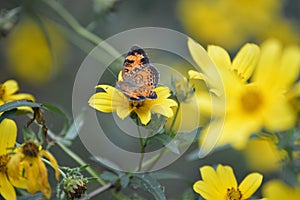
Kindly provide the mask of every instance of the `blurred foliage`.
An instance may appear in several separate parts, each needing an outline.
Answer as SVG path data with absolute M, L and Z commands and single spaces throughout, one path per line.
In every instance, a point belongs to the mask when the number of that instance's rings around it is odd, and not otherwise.
M 70 0 L 18 0 L 14 1 L 0 1 L 0 79 L 0 130 L 0 198 L 15 199 L 42 199 L 46 198 L 59 199 L 150 199 L 180 199 L 185 200 L 202 199 L 197 193 L 202 194 L 200 186 L 192 191 L 193 185 L 199 178 L 198 169 L 209 166 L 211 172 L 207 177 L 201 173 L 201 184 L 213 177 L 218 164 L 228 165 L 238 181 L 254 171 L 263 175 L 262 187 L 254 194 L 253 198 L 267 197 L 269 199 L 299 199 L 300 175 L 300 139 L 299 116 L 300 111 L 299 54 L 299 35 L 300 3 L 296 0 L 227 0 L 168 0 L 164 1 L 126 0 L 92 0 L 83 2 Z M 264 85 L 264 95 L 270 92 L 276 85 L 280 88 L 263 100 L 278 103 L 271 107 L 266 103 L 262 110 L 268 110 L 271 114 L 263 114 L 262 121 L 259 115 L 246 116 L 241 111 L 234 122 L 225 125 L 229 128 L 228 140 L 221 145 L 214 148 L 212 153 L 200 160 L 198 156 L 199 151 L 198 140 L 202 138 L 211 119 L 213 125 L 223 114 L 221 108 L 217 106 L 217 116 L 212 116 L 211 101 L 219 103 L 222 95 L 216 86 L 214 75 L 189 71 L 192 68 L 169 56 L 164 57 L 183 75 L 183 79 L 167 77 L 171 85 L 168 98 L 177 103 L 178 107 L 164 103 L 170 114 L 162 116 L 160 112 L 154 114 L 149 106 L 145 108 L 150 115 L 150 122 L 141 123 L 141 117 L 133 112 L 127 114 L 139 130 L 144 128 L 150 133 L 148 137 L 139 139 L 135 147 L 142 156 L 136 168 L 125 172 L 118 170 L 118 165 L 104 158 L 91 156 L 85 149 L 77 136 L 85 122 L 85 109 L 75 120 L 70 117 L 72 102 L 72 88 L 77 70 L 87 54 L 104 39 L 121 31 L 142 26 L 153 26 L 170 28 L 183 32 L 192 37 L 205 46 L 213 44 L 222 46 L 208 46 L 205 55 L 189 48 L 196 64 L 205 67 L 201 62 L 209 57 L 217 67 L 221 62 L 220 68 L 228 65 L 233 76 L 224 75 L 227 86 L 227 114 L 237 110 L 238 105 L 237 96 L 246 90 L 239 90 L 246 85 L 252 87 L 256 79 L 250 76 L 260 71 L 256 64 L 263 54 L 260 67 L 270 67 L 263 76 L 269 85 Z M 186 154 L 169 166 L 156 172 L 150 172 L 164 154 L 173 153 L 178 154 L 183 146 L 192 143 Z M 35 162 L 28 162 L 12 167 L 9 160 L 16 156 L 33 157 Z M 229 185 L 224 191 L 228 198 L 233 194 L 239 195 L 244 185 Z M 143 153 L 161 147 L 167 147 L 158 156 L 145 161 Z M 283 50 L 282 45 L 269 47 L 263 41 L 273 36 L 288 49 Z M 29 154 L 16 152 L 32 141 L 38 142 L 37 148 L 26 149 Z M 285 116 L 284 112 L 271 112 L 285 105 L 290 105 L 291 114 Z M 285 123 L 284 118 L 292 116 L 294 120 L 285 127 L 273 128 Z M 245 141 L 243 148 L 234 148 L 233 144 L 241 138 Z M 105 49 L 111 55 L 120 56 L 108 43 Z M 49 166 L 59 171 L 61 180 L 59 184 Z M 261 51 L 255 51 L 255 45 L 249 44 L 236 54 L 239 48 L 248 42 L 256 43 Z M 112 72 L 117 74 L 122 67 L 118 59 Z M 34 187 L 23 177 L 29 173 Z M 248 125 L 259 121 L 259 125 L 246 130 Z M 273 129 L 267 129 L 272 118 L 279 121 L 272 123 Z M 160 53 L 153 55 L 153 60 L 161 60 Z M 101 122 L 110 128 L 110 118 Z M 39 170 L 44 177 L 40 179 L 34 173 Z M 195 138 L 190 139 L 189 132 L 197 133 Z M 131 141 L 120 141 L 126 145 L 132 145 Z M 10 79 L 17 79 L 21 86 L 20 93 L 17 81 Z M 112 76 L 99 77 L 100 81 Z M 58 169 L 55 165 L 54 158 L 59 163 Z M 246 74 L 243 80 L 235 80 Z M 117 133 L 118 129 L 114 127 L 112 133 Z M 225 175 L 218 178 L 220 184 Z M 280 100 L 283 95 L 285 100 L 283 104 Z M 273 68 L 280 64 L 280 70 Z M 12 176 L 18 180 L 13 183 Z M 140 107 L 135 101 L 134 107 Z M 33 170 L 29 166 L 38 166 Z M 41 180 L 41 187 L 36 187 Z M 268 62 L 274 63 L 267 66 Z

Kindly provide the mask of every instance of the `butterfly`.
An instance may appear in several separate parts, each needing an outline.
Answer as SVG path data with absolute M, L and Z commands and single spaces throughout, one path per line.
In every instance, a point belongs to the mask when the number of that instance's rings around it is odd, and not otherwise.
M 122 92 L 126 96 L 128 100 L 135 102 L 139 102 L 143 101 L 147 99 L 157 99 L 157 95 L 155 91 L 152 90 L 157 87 L 159 80 L 160 75 L 158 71 L 154 66 L 150 64 L 148 55 L 146 53 L 141 47 L 134 45 L 136 46 L 132 46 L 125 59 L 122 70 L 122 80 L 119 80 L 116 84 L 116 88 Z

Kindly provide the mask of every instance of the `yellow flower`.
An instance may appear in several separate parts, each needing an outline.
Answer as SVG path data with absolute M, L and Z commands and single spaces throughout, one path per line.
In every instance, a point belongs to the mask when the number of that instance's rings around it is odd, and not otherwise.
M 209 200 L 229 200 L 233 199 L 238 200 L 245 200 L 252 196 L 255 192 L 260 186 L 262 182 L 263 176 L 258 173 L 252 173 L 245 177 L 243 181 L 238 185 L 238 184 L 233 171 L 230 166 L 226 166 L 218 165 L 216 170 L 210 166 L 204 166 L 200 168 L 200 172 L 202 177 L 202 180 L 196 182 L 193 186 L 194 191 L 200 194 L 204 199 Z
M 89 102 L 89 105 L 99 111 L 108 113 L 111 112 L 116 112 L 118 116 L 122 119 L 126 118 L 131 112 L 135 112 L 138 116 L 142 124 L 146 125 L 151 119 L 151 114 L 152 112 L 160 114 L 165 116 L 169 118 L 173 116 L 173 111 L 170 107 L 177 106 L 177 103 L 173 100 L 167 98 L 171 95 L 168 87 L 161 86 L 154 89 L 158 97 L 154 100 L 150 100 L 146 99 L 145 101 L 139 102 L 133 102 L 128 100 L 122 92 L 111 86 L 107 85 L 99 85 L 95 88 L 100 88 L 104 90 L 104 92 L 99 92 L 92 95 L 88 102 Z
M 231 144 L 236 148 L 243 148 L 246 144 L 247 140 L 251 134 L 259 132 L 263 128 L 272 131 L 281 131 L 289 129 L 295 124 L 297 116 L 295 111 L 292 109 L 285 92 L 290 90 L 297 79 L 299 73 L 300 59 L 300 51 L 299 47 L 293 46 L 289 46 L 283 49 L 280 43 L 276 40 L 271 39 L 263 43 L 260 50 L 255 44 L 247 44 L 242 48 L 231 63 L 229 54 L 222 48 L 217 46 L 208 46 L 208 54 L 214 63 L 223 82 L 218 81 L 210 84 L 215 91 L 222 92 L 221 84 L 226 92 L 217 95 L 225 97 L 225 112 L 213 117 L 217 118 L 209 125 L 219 127 L 224 125 L 222 133 L 218 145 Z M 192 56 L 204 73 L 198 73 L 200 78 L 208 80 L 215 75 L 205 68 L 212 67 L 203 65 L 203 62 L 196 52 L 202 52 L 202 47 L 190 39 L 188 43 Z M 218 120 L 218 118 L 226 120 Z
M 281 167 L 281 163 L 284 158 L 285 158 L 286 154 L 287 153 L 283 150 L 279 150 L 274 141 L 269 138 L 266 137 L 262 138 L 254 138 L 248 141 L 246 147 L 243 152 L 244 152 L 246 162 L 248 167 L 253 170 L 259 171 L 264 173 L 278 171 Z
M 38 191 L 40 191 L 44 194 L 47 199 L 50 199 L 51 193 L 51 189 L 50 185 L 48 181 L 48 175 L 46 167 L 42 160 L 43 156 L 47 158 L 50 162 L 55 170 L 56 174 L 56 179 L 59 180 L 59 176 L 60 174 L 58 170 L 58 165 L 56 159 L 48 152 L 34 142 L 29 141 L 22 144 L 19 148 L 15 149 L 14 153 L 9 161 L 8 166 L 8 174 L 13 185 L 17 187 L 26 189 L 30 193 L 32 194 Z
M 14 121 L 9 119 L 3 119 L 0 123 L 0 195 L 1 195 L 6 199 L 16 199 L 16 194 L 14 189 L 7 176 L 8 164 L 10 158 L 11 157 L 6 154 L 10 152 L 9 148 L 13 148 L 15 144 L 16 140 L 17 132 L 17 127 Z
M 273 180 L 265 184 L 264 185 L 262 192 L 265 197 L 269 200 L 282 200 L 286 199 L 291 200 L 299 200 L 300 198 L 300 189 L 298 188 L 293 188 L 287 185 L 279 180 Z
M 229 0 L 225 1 L 221 0 L 180 0 L 177 5 L 179 18 L 187 32 L 202 43 L 207 44 L 215 44 L 223 46 L 229 50 L 234 50 L 245 41 L 250 40 L 257 40 L 261 41 L 271 36 L 276 37 L 290 43 L 291 42 L 299 42 L 297 30 L 292 27 L 297 27 L 297 26 L 284 17 L 284 5 L 282 0 Z M 280 27 L 277 26 L 279 21 Z
M 45 83 L 57 73 L 63 65 L 63 61 L 66 55 L 67 49 L 66 43 L 60 33 L 58 32 L 56 27 L 48 21 L 41 18 L 40 21 L 43 25 L 43 28 L 38 22 L 27 16 L 22 16 L 21 21 L 8 36 L 5 50 L 7 63 L 7 68 L 18 77 L 30 83 L 37 85 Z
M 18 83 L 14 80 L 8 80 L 1 84 L 0 85 L 0 105 L 4 104 L 4 103 L 16 100 L 29 100 L 34 101 L 34 97 L 32 95 L 25 93 L 20 93 L 16 94 L 16 93 L 19 89 Z

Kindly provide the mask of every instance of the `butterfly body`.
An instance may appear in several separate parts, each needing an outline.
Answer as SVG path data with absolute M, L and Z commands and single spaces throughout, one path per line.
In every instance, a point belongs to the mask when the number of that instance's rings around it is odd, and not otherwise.
M 116 87 L 129 99 L 127 100 L 138 102 L 143 101 L 146 99 L 157 99 L 157 94 L 152 90 L 157 87 L 159 80 L 159 72 L 154 66 L 150 64 L 149 59 L 145 51 L 141 48 L 137 46 L 133 46 L 128 53 L 123 64 L 122 73 L 122 79 L 116 83 Z

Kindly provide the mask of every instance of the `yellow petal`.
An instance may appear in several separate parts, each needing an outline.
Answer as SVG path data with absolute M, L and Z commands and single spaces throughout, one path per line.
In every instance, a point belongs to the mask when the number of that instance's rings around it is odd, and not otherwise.
M 292 188 L 285 184 L 279 180 L 273 180 L 265 184 L 262 191 L 263 195 L 264 196 L 268 199 L 275 200 L 284 200 L 282 199 L 296 200 L 300 199 L 300 192 L 299 188 Z
M 232 64 L 231 69 L 232 70 L 236 72 L 237 74 L 244 82 L 248 80 L 252 74 L 256 66 L 259 59 L 260 51 L 259 47 L 257 45 L 253 44 L 247 44 L 245 45 L 244 45 L 235 57 Z
M 257 173 L 251 173 L 243 180 L 239 186 L 239 188 L 242 194 L 244 199 L 247 199 L 253 195 L 260 186 L 262 182 L 263 176 L 261 174 Z
M 13 187 L 9 181 L 8 180 L 5 173 L 1 172 L 0 173 L 0 195 L 1 195 L 5 198 L 3 199 L 14 200 L 18 199 L 16 197 L 16 193 Z
M 35 99 L 32 95 L 24 93 L 17 93 L 19 94 L 15 94 L 8 96 L 7 100 L 11 101 L 16 100 L 26 100 L 35 101 Z
M 210 91 L 214 93 L 218 96 L 221 96 L 226 90 L 231 91 L 233 87 L 237 86 L 241 82 L 237 75 L 232 71 L 230 70 L 231 68 L 231 64 L 230 57 L 226 50 L 221 47 L 212 45 L 211 44 L 208 48 L 208 53 L 211 58 L 217 67 L 217 72 L 213 75 L 216 83 L 215 82 L 213 88 L 210 88 Z M 210 85 L 207 86 L 211 87 Z
M 23 178 L 23 164 L 21 164 L 21 160 L 23 159 L 20 151 L 18 150 L 20 149 L 16 149 L 14 152 L 16 153 L 12 155 L 7 165 L 7 173 L 10 180 L 13 185 L 19 188 L 26 188 L 26 179 Z
M 91 96 L 88 102 L 90 106 L 97 110 L 101 111 L 102 112 L 111 112 L 115 111 L 115 108 L 112 107 L 112 102 L 110 96 L 111 98 L 111 96 L 103 92 L 99 92 Z
M 296 46 L 288 46 L 283 52 L 281 63 L 278 64 L 280 68 L 279 70 L 280 70 L 278 74 L 278 79 L 275 81 L 279 83 L 285 90 L 285 88 L 289 88 L 291 85 L 291 84 L 295 82 L 299 76 L 300 64 L 300 48 Z
M 202 158 L 212 151 L 213 149 L 216 145 L 221 135 L 223 124 L 221 120 L 219 122 L 219 120 L 215 122 L 211 122 L 211 125 L 207 126 L 202 132 L 199 141 L 199 146 L 200 150 L 199 153 L 199 157 Z
M 50 185 L 48 181 L 48 174 L 45 165 L 39 157 L 37 158 L 26 158 L 24 162 L 24 173 L 27 181 L 26 188 L 29 193 L 33 194 L 37 192 L 37 191 L 41 191 L 45 196 L 48 199 L 50 199 L 51 193 L 51 189 Z
M 194 191 L 200 194 L 204 199 L 209 200 L 216 200 L 221 199 L 219 198 L 223 195 L 215 191 L 215 189 L 213 188 L 205 182 L 203 181 L 197 181 L 193 186 Z
M 200 171 L 202 179 L 207 185 L 209 187 L 216 192 L 222 193 L 222 189 L 224 188 L 219 187 L 219 180 L 220 180 L 217 174 L 214 169 L 210 166 L 204 166 L 200 168 Z
M 156 92 L 159 99 L 163 99 L 167 98 L 171 95 L 170 90 L 168 87 L 162 86 L 160 86 L 156 88 L 152 91 L 155 91 Z
M 165 116 L 169 118 L 173 116 L 173 111 L 168 105 L 164 106 L 160 105 L 153 105 L 151 108 L 151 112 L 157 113 Z
M 206 81 L 210 88 L 212 88 L 216 90 L 220 90 L 222 91 L 223 86 L 222 82 L 220 78 L 220 73 L 217 68 L 217 67 L 213 61 L 212 63 L 212 61 L 207 53 L 203 47 L 199 44 L 194 41 L 190 38 L 188 38 L 188 47 L 192 57 L 195 62 L 196 62 L 198 71 L 201 71 L 205 77 L 205 81 Z
M 57 180 L 59 180 L 60 176 L 60 174 L 58 164 L 56 160 L 53 156 L 52 154 L 47 151 L 43 150 L 41 150 L 41 154 L 47 158 L 50 162 L 55 171 L 55 175 Z
M 265 114 L 264 118 L 265 122 L 265 126 L 270 130 L 278 131 L 285 130 L 289 129 L 290 128 L 295 124 L 297 117 L 296 113 L 295 113 L 290 104 L 286 102 L 286 101 L 283 96 L 279 96 L 273 101 L 275 101 L 273 106 L 271 106 Z
M 19 90 L 18 83 L 14 80 L 7 80 L 7 81 L 3 83 L 4 88 L 5 86 L 5 91 L 6 95 L 10 95 L 13 94 Z
M 219 178 L 221 185 L 222 183 L 222 188 L 237 188 L 237 183 L 233 170 L 230 166 L 226 166 L 218 165 L 217 170 L 217 175 Z
M 144 107 L 140 107 L 140 108 L 135 110 L 136 113 L 141 121 L 142 124 L 145 125 L 151 120 L 151 113 L 149 108 Z
M 120 119 L 124 119 L 135 109 L 131 108 L 127 107 L 129 106 L 118 106 L 116 112 L 117 114 Z
M 248 141 L 247 145 L 244 151 L 244 153 L 247 165 L 250 169 L 255 170 L 259 170 L 260 172 L 267 173 L 279 171 L 281 168 L 283 163 L 280 161 L 284 160 L 284 159 L 286 155 L 286 151 L 278 149 L 276 145 L 276 143 L 273 138 L 271 139 L 268 137 L 264 138 L 260 137 L 256 138 L 254 138 Z
M 272 86 L 273 82 L 274 73 L 278 71 L 282 49 L 282 47 L 278 40 L 271 39 L 266 41 L 261 45 L 261 55 L 257 66 L 253 76 L 253 81 L 259 83 L 267 88 Z
M 217 67 L 218 66 L 220 68 L 230 69 L 231 67 L 231 60 L 229 55 L 226 50 L 219 46 L 211 45 L 209 45 L 208 48 L 208 54 L 212 60 L 213 60 Z
M 197 71 L 191 70 L 190 71 L 189 69 L 188 74 L 191 80 L 192 79 L 196 79 L 205 80 L 205 76 L 201 73 Z
M 17 131 L 17 127 L 14 121 L 9 119 L 3 119 L 1 123 L 0 124 L 0 155 L 6 154 L 7 152 L 12 151 L 6 148 L 10 148 L 14 147 L 16 141 Z
M 126 113 L 128 112 L 128 108 L 129 102 L 125 96 L 120 91 L 113 87 L 108 85 L 99 85 L 94 88 L 100 88 L 104 90 L 106 92 L 99 92 L 91 96 L 89 100 L 89 105 L 102 112 L 112 112 L 117 111 L 118 116 L 123 119 L 124 118 L 128 115 L 128 113 L 125 117 L 124 111 Z

